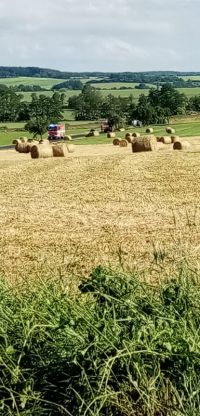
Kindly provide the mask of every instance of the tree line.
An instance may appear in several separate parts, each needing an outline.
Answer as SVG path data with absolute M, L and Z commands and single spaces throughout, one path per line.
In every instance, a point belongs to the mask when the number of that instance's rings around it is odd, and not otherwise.
M 141 94 L 137 103 L 135 101 L 132 95 L 125 98 L 112 96 L 111 94 L 105 97 L 97 90 L 88 84 L 86 84 L 79 95 L 70 97 L 68 101 L 68 107 L 73 110 L 76 120 L 94 120 L 102 118 L 113 119 L 118 120 L 118 122 L 129 124 L 134 119 L 141 120 L 144 125 L 155 124 L 160 124 L 168 122 L 173 115 L 185 114 L 190 111 L 200 111 L 200 96 L 193 97 L 188 100 L 186 96 L 178 91 L 170 84 L 164 84 L 160 89 L 151 88 L 148 95 Z
M 132 95 L 128 97 L 115 97 L 110 94 L 104 97 L 100 92 L 88 84 L 86 84 L 79 95 L 70 97 L 68 101 L 68 106 L 74 113 L 76 120 L 90 120 L 107 119 L 111 121 L 111 124 L 128 124 L 134 119 L 141 120 L 144 125 L 155 124 L 160 124 L 168 122 L 173 115 L 186 114 L 189 112 L 200 112 L 200 96 L 195 96 L 189 99 L 183 94 L 178 91 L 170 84 L 165 84 L 159 89 L 151 88 L 148 95 L 141 94 L 137 103 Z M 31 103 L 23 102 L 23 94 L 18 94 L 11 88 L 4 88 L 0 90 L 0 122 L 7 122 L 26 121 L 28 130 L 34 132 L 35 127 L 42 126 L 41 129 L 46 129 L 49 123 L 56 123 L 63 120 L 63 113 L 66 108 L 65 96 L 64 92 L 54 91 L 51 97 L 41 94 L 37 97 L 36 93 L 32 93 L 31 98 Z

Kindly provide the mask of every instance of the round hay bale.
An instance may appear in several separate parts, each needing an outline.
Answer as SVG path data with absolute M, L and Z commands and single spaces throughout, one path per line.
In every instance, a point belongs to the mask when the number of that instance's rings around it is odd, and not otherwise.
M 139 132 L 134 132 L 132 135 L 133 137 L 138 138 L 141 136 Z
M 35 145 L 38 145 L 38 141 L 34 141 L 30 142 L 27 142 L 26 146 L 27 145 L 28 152 L 31 152 L 31 148 Z
M 122 139 L 121 141 L 120 139 L 119 146 L 122 147 L 127 147 L 128 145 L 128 141 L 126 139 Z
M 157 141 L 155 136 L 151 136 L 143 136 L 139 138 L 135 138 L 134 142 L 132 144 L 132 152 L 136 152 L 151 151 L 156 151 L 157 149 Z
M 21 141 L 20 139 L 13 139 L 12 142 L 13 145 L 15 145 L 22 142 Z
M 160 138 L 160 142 L 162 142 L 164 144 L 171 144 L 172 142 L 171 137 L 167 136 L 163 136 Z
M 67 144 L 66 147 L 67 145 L 67 149 L 69 153 L 73 153 L 75 150 L 75 145 L 73 144 Z
M 20 153 L 29 153 L 30 151 L 27 143 L 24 143 L 20 142 L 15 145 L 15 150 L 19 152 Z
M 13 144 L 15 145 L 15 150 L 18 151 L 18 145 L 21 144 L 21 140 L 19 139 L 14 139 L 12 143 Z
M 65 137 L 64 135 L 64 140 L 67 141 L 72 141 L 72 137 L 70 135 L 66 135 Z
M 128 132 L 129 133 L 126 133 L 125 137 L 126 141 L 129 137 L 133 137 L 132 134 L 132 133 Z
M 113 141 L 113 145 L 115 146 L 119 146 L 119 145 L 121 141 L 121 139 L 117 138 L 116 137 Z
M 52 146 L 53 152 L 53 157 L 66 157 L 68 152 L 68 149 L 66 145 L 64 144 L 56 144 Z
M 172 127 L 167 127 L 166 130 L 167 133 L 170 134 L 175 134 L 175 129 L 171 128 Z
M 191 146 L 189 142 L 185 141 L 186 142 L 176 141 L 173 145 L 173 149 L 176 150 L 189 150 Z
M 20 137 L 19 140 L 21 140 L 22 143 L 25 143 L 29 140 L 25 137 Z
M 31 158 L 35 159 L 42 158 L 48 158 L 53 157 L 53 152 L 52 147 L 48 145 L 48 146 L 44 144 L 40 145 L 41 144 L 34 144 L 31 149 Z
M 146 131 L 146 133 L 148 133 L 152 134 L 154 132 L 153 128 L 147 128 Z
M 180 137 L 178 136 L 171 136 L 171 140 L 173 144 L 174 143 L 177 141 L 180 141 Z
M 107 138 L 115 138 L 116 136 L 117 135 L 113 132 L 110 132 L 107 134 Z
M 49 140 L 47 139 L 40 139 L 39 144 L 42 144 L 49 145 Z

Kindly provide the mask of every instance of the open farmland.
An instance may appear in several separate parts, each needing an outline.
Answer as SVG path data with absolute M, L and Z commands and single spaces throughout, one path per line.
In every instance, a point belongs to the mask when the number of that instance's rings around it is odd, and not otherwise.
M 19 77 L 11 78 L 13 77 L 9 78 L 0 78 L 0 84 L 4 84 L 8 86 L 8 87 L 13 86 L 17 86 L 22 84 L 27 85 L 37 85 L 44 88 L 51 89 L 53 85 L 66 81 L 64 79 L 50 78 L 29 77 Z
M 199 206 L 200 184 L 200 148 L 198 139 L 192 139 L 194 145 L 189 153 L 173 152 L 171 146 L 165 146 L 163 151 L 132 154 L 130 147 L 123 149 L 110 145 L 76 146 L 76 152 L 65 159 L 31 160 L 29 155 L 18 155 L 13 150 L 0 152 L 1 165 L 0 174 L 1 185 L 0 196 L 1 207 L 0 218 L 0 253 L 1 257 L 0 274 L 12 282 L 38 276 L 61 275 L 67 277 L 67 275 L 76 276 L 88 273 L 93 267 L 99 264 L 122 266 L 127 270 L 146 270 L 154 279 L 158 279 L 161 265 L 169 271 L 186 256 L 193 261 L 200 255 L 200 215 Z M 69 285 L 77 284 L 75 277 L 68 280 Z M 161 264 L 156 263 L 160 255 L 162 259 Z

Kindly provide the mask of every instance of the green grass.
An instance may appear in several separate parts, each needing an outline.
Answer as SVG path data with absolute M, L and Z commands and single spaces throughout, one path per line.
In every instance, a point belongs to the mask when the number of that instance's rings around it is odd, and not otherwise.
M 200 81 L 200 75 L 192 75 L 190 76 L 182 76 L 181 78 L 185 80 L 185 81 L 190 80 L 195 80 Z
M 16 86 L 21 84 L 28 85 L 38 85 L 41 87 L 48 88 L 46 89 L 51 89 L 53 85 L 66 81 L 63 79 L 49 78 L 29 77 L 17 77 L 15 78 L 0 78 L 0 84 L 4 84 L 8 86 Z
M 200 411 L 200 288 L 197 277 L 183 267 L 178 278 L 163 282 L 156 288 L 144 283 L 134 275 L 128 276 L 98 267 L 89 278 L 82 282 L 76 295 L 67 292 L 65 281 L 34 281 L 29 285 L 23 282 L 22 288 L 10 289 L 4 282 L 0 282 L 0 346 L 1 350 L 0 371 L 0 407 L 2 416 L 40 416 L 44 415 L 97 416 L 166 416 L 198 416 Z M 154 253 L 154 264 L 162 263 L 162 253 Z
M 66 125 L 66 134 L 72 135 L 83 134 L 87 134 L 91 128 L 96 128 L 94 129 L 100 130 L 100 122 L 96 121 L 73 121 L 73 115 L 70 111 L 66 111 L 65 116 L 67 121 L 65 121 Z M 177 117 L 170 125 L 171 127 L 175 128 L 176 132 L 180 137 L 195 136 L 200 136 L 200 121 L 198 118 L 195 122 L 192 118 L 181 118 Z M 20 136 L 33 137 L 27 132 L 23 131 L 24 123 L 0 123 L 0 145 L 6 145 L 11 144 L 13 139 L 17 138 Z M 104 144 L 113 142 L 108 138 L 106 134 L 102 134 L 98 137 L 95 137 L 76 139 L 74 141 L 79 144 Z M 158 126 L 157 125 L 153 126 L 154 130 L 154 134 L 157 136 L 166 135 L 166 125 Z M 146 128 L 134 128 L 134 129 L 130 126 L 126 131 L 138 131 L 142 134 L 146 133 L 145 132 Z M 20 131 L 10 131 L 12 130 L 5 131 L 1 130 L 4 125 L 9 129 L 17 129 Z M 125 132 L 116 132 L 116 137 L 124 137 Z

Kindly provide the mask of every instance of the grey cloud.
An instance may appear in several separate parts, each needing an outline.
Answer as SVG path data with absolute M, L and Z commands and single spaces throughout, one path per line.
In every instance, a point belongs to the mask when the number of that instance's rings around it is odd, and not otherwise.
M 200 33 L 198 18 L 200 10 L 200 2 L 196 0 L 81 0 L 35 0 L 31 2 L 24 0 L 0 0 L 0 31 L 1 65 L 29 65 L 55 68 L 70 71 L 96 70 L 109 71 L 172 70 L 200 70 L 200 59 L 198 55 L 198 40 Z

